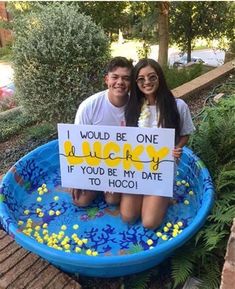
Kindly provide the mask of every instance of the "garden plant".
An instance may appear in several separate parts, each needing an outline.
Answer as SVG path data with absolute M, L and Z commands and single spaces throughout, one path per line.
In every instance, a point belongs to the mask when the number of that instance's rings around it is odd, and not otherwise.
M 14 24 L 16 37 L 13 47 L 13 66 L 15 74 L 16 96 L 20 104 L 28 114 L 32 114 L 39 120 L 45 120 L 57 122 L 73 122 L 75 113 L 78 105 L 82 100 L 101 88 L 103 84 L 102 74 L 106 62 L 109 57 L 109 43 L 107 38 L 103 31 L 100 27 L 93 23 L 89 16 L 85 16 L 67 5 L 50 5 L 45 7 L 42 11 L 37 11 L 30 13 L 24 17 L 18 17 Z

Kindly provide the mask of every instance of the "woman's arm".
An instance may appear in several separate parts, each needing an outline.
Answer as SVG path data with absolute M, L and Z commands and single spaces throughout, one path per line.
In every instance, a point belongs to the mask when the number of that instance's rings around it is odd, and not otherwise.
M 176 149 L 173 149 L 172 153 L 173 157 L 177 158 L 177 159 L 181 157 L 182 151 L 182 147 L 187 144 L 189 139 L 189 135 L 184 135 L 186 136 L 180 136 L 179 141 L 175 148 Z
M 181 148 L 187 144 L 189 139 L 189 135 L 183 135 L 185 136 L 180 136 L 178 144 L 177 143 L 176 148 Z

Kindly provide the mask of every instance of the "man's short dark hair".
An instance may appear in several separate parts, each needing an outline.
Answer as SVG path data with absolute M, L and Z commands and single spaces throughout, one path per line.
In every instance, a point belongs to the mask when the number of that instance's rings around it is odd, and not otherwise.
M 131 70 L 133 69 L 133 65 L 131 60 L 128 60 L 128 59 L 124 57 L 119 56 L 117 57 L 112 58 L 110 62 L 108 64 L 106 69 L 106 73 L 111 72 L 118 67 L 120 67 L 127 68 Z

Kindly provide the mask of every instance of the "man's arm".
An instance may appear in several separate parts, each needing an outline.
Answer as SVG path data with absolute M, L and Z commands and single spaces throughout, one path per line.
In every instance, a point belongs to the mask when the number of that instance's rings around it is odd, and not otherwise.
M 85 101 L 81 103 L 78 109 L 76 114 L 74 123 L 77 124 L 90 124 L 88 125 L 92 124 L 92 121 L 89 115 L 89 110 L 92 109 L 88 106 L 87 101 Z

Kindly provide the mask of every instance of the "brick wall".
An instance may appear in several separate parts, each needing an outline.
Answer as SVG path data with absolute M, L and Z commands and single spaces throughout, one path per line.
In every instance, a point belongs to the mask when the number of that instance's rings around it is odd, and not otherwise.
M 227 250 L 225 258 L 225 261 L 222 273 L 221 284 L 220 289 L 231 289 L 235 288 L 235 217 L 233 221 L 233 227 L 232 225 L 230 237 L 228 241 Z
M 2 47 L 6 45 L 12 38 L 12 34 L 11 31 L 6 29 L 0 28 L 0 47 Z M 0 20 L 9 21 L 10 21 L 10 17 L 9 14 L 6 9 L 6 2 L 2 1 L 0 1 Z

